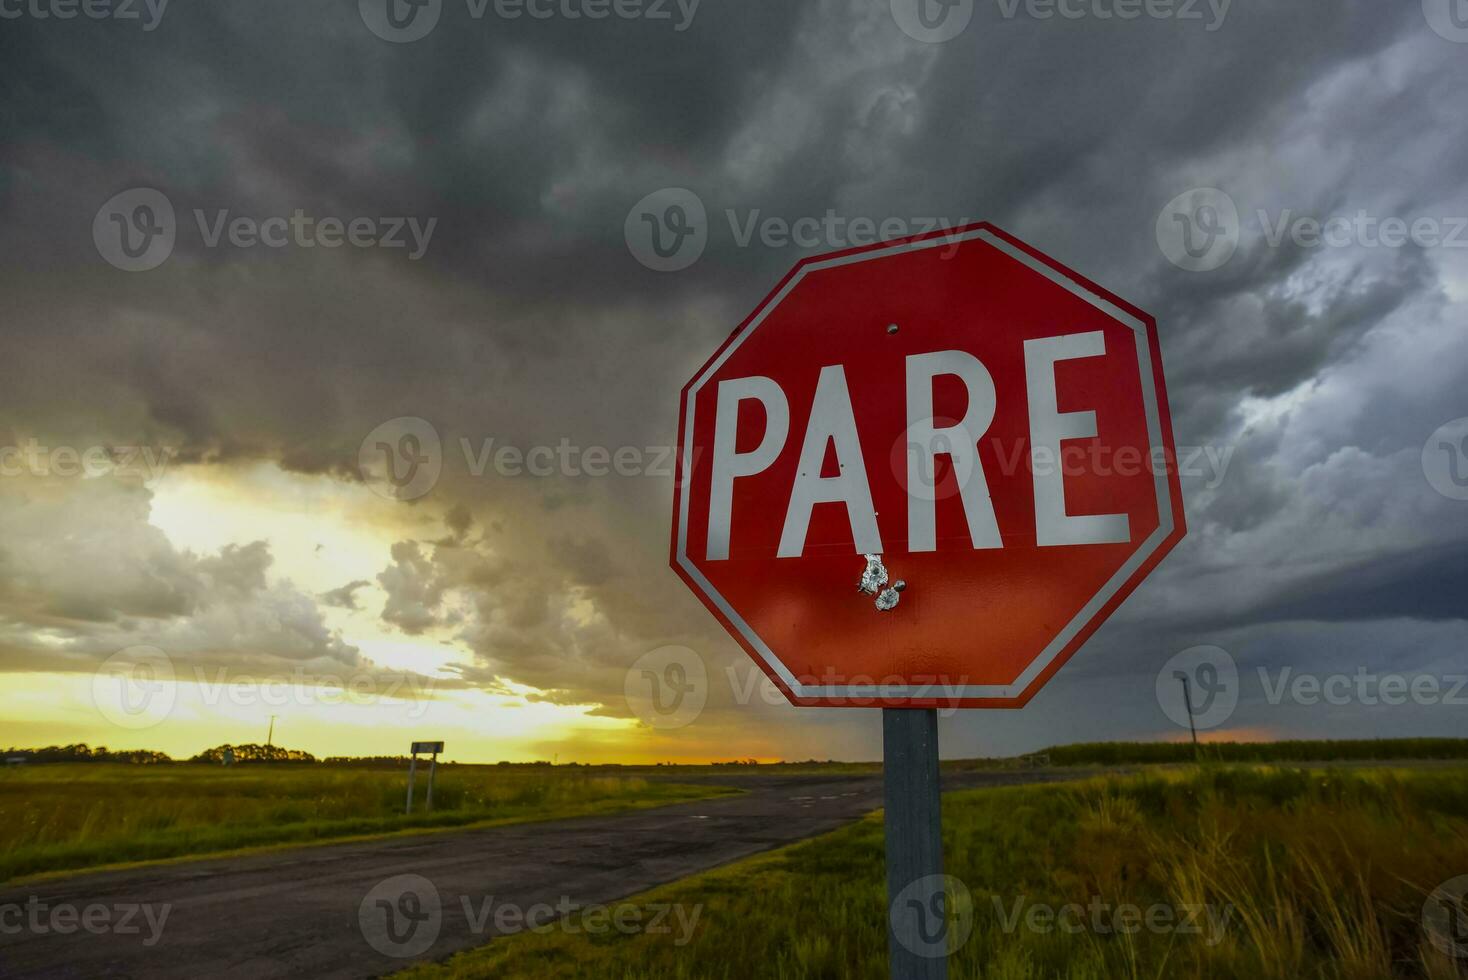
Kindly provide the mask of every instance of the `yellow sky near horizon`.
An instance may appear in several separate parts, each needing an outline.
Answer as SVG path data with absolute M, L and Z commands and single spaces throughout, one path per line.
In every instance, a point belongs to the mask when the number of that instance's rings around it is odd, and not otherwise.
M 536 689 L 508 683 L 506 693 L 463 687 L 450 665 L 474 662 L 473 652 L 450 633 L 430 629 L 417 636 L 402 632 L 380 615 L 387 594 L 376 580 L 397 540 L 441 537 L 447 530 L 426 510 L 382 500 L 362 484 L 284 471 L 269 463 L 239 467 L 174 467 L 154 485 L 148 521 L 164 533 L 175 550 L 204 555 L 265 540 L 272 556 L 266 585 L 284 582 L 315 596 L 353 581 L 368 582 L 358 590 L 356 610 L 317 602 L 324 624 L 374 664 L 363 696 L 347 697 L 307 664 L 266 684 L 221 682 L 239 675 L 183 666 L 168 686 L 169 710 L 144 727 L 112 723 L 98 707 L 92 672 L 10 673 L 0 725 L 0 742 L 19 747 L 80 742 L 120 749 L 154 749 L 182 759 L 219 743 L 265 742 L 273 714 L 275 744 L 323 755 L 402 755 L 412 739 L 445 740 L 447 758 L 474 762 L 560 760 L 564 762 L 660 761 L 676 748 L 680 758 L 700 758 L 715 747 L 697 740 L 655 739 L 633 719 L 594 715 L 599 705 L 564 705 L 536 699 Z M 422 698 L 411 695 L 403 676 L 445 681 Z M 50 642 L 37 631 L 36 646 Z

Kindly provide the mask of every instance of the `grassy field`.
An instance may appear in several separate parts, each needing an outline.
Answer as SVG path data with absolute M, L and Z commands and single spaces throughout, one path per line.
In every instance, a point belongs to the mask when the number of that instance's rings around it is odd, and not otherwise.
M 630 775 L 581 770 L 467 766 L 441 767 L 437 775 L 433 813 L 404 816 L 405 771 L 322 765 L 242 765 L 229 768 L 186 764 L 146 766 L 78 763 L 0 770 L 0 881 L 34 874 L 286 844 L 309 843 L 359 836 L 502 821 L 551 819 L 662 804 L 734 792 L 714 786 L 687 786 Z M 417 809 L 421 811 L 426 774 L 419 771 Z
M 1052 978 L 1186 977 L 1373 980 L 1389 977 L 1446 978 L 1468 976 L 1468 960 L 1452 960 L 1428 943 L 1422 925 L 1423 900 L 1439 883 L 1468 871 L 1468 770 L 1364 771 L 1208 766 L 1068 784 L 961 793 L 944 799 L 946 871 L 965 882 L 973 932 L 952 958 L 952 977 Z M 645 905 L 668 903 L 699 913 L 690 942 L 677 944 L 678 933 L 573 935 L 558 928 L 508 937 L 440 964 L 410 970 L 412 980 L 491 977 L 628 979 L 773 977 L 788 980 L 887 977 L 882 824 L 874 817 L 829 835 L 664 887 L 629 901 Z M 1138 929 L 1138 919 L 1115 917 L 1125 905 L 1173 910 Z M 1031 910 L 1059 910 L 1059 921 Z
M 1051 764 L 1065 766 L 1177 763 L 1189 763 L 1199 760 L 1215 762 L 1265 763 L 1433 761 L 1445 760 L 1468 761 L 1468 739 L 1436 738 L 1404 738 L 1399 739 L 1341 740 L 1301 740 L 1270 742 L 1207 742 L 1196 748 L 1186 742 L 1116 742 L 1072 744 L 1050 748 L 1046 753 Z

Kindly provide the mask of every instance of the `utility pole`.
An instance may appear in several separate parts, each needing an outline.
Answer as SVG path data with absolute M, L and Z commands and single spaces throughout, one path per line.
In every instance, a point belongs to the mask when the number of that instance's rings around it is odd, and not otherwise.
M 1180 680 L 1183 687 L 1186 706 L 1195 758 L 1196 761 L 1199 752 L 1197 735 L 1190 695 L 1190 687 L 1187 672 L 1179 670 L 1175 672 L 1175 677 Z

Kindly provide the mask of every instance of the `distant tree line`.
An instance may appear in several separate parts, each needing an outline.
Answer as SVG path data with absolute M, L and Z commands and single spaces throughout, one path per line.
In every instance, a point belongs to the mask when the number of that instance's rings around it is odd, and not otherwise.
M 152 764 L 173 762 L 171 758 L 164 753 L 148 750 L 113 751 L 105 747 L 93 748 L 83 742 L 62 746 L 49 746 L 42 748 L 9 748 L 4 751 L 5 760 L 22 759 L 29 763 L 92 762 L 103 762 L 137 764 Z
M 222 764 L 227 760 L 232 751 L 232 763 L 251 763 L 264 762 L 313 763 L 318 760 L 311 754 L 301 750 L 287 749 L 280 746 L 268 746 L 254 743 L 232 745 L 226 744 L 205 750 L 190 758 L 188 762 Z
M 1305 740 L 1249 743 L 1227 742 L 1209 742 L 1201 744 L 1196 751 L 1190 742 L 1149 743 L 1121 742 L 1086 743 L 1054 747 L 1045 751 L 1052 765 L 1098 765 L 1190 762 L 1199 759 L 1226 762 L 1388 761 L 1399 760 L 1468 759 L 1468 739 L 1438 738 L 1405 738 L 1372 740 Z
M 22 760 L 27 764 L 80 763 L 168 764 L 176 761 L 164 752 L 143 749 L 115 751 L 102 746 L 94 748 L 84 743 L 61 746 L 50 746 L 42 748 L 8 748 L 3 752 L 5 761 Z M 233 762 L 291 762 L 310 763 L 318 761 L 310 753 L 276 746 L 264 746 L 256 744 L 220 745 L 204 751 L 190 758 L 188 762 L 220 764 L 225 760 L 227 750 L 233 750 Z

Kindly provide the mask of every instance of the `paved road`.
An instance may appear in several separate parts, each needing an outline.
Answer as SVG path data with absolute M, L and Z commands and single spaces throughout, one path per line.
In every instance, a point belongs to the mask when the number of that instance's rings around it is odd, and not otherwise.
M 392 972 L 418 959 L 438 959 L 524 927 L 512 917 L 516 908 L 541 920 L 558 907 L 609 905 L 645 889 L 841 826 L 881 805 L 881 779 L 876 776 L 737 777 L 726 781 L 752 790 L 746 795 L 614 815 L 299 849 L 243 858 L 206 860 L 140 870 L 95 874 L 0 891 L 0 977 L 361 978 Z M 967 773 L 944 777 L 947 789 L 1056 778 L 1048 773 Z M 686 926 L 670 913 L 659 925 L 676 933 Z

